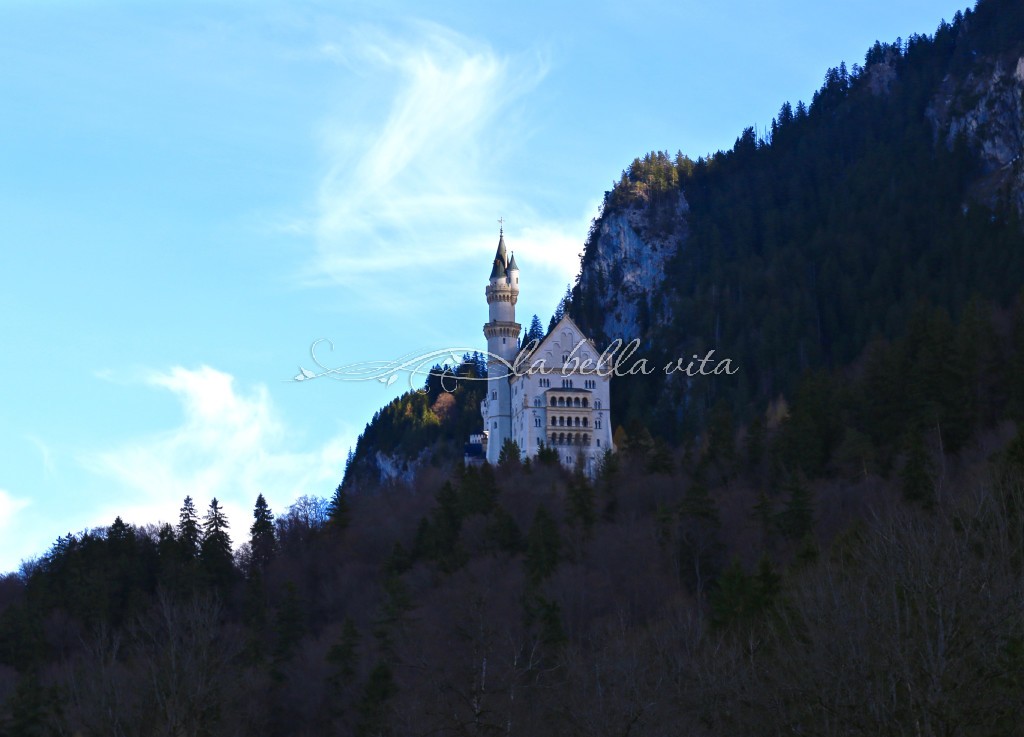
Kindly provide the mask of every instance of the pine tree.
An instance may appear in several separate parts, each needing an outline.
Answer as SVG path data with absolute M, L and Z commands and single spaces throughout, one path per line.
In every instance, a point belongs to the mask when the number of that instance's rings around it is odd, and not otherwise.
M 712 624 L 717 627 L 728 627 L 745 619 L 749 614 L 751 602 L 755 594 L 755 583 L 744 571 L 738 557 L 734 557 L 730 565 L 723 571 L 709 597 L 710 603 Z
M 332 667 L 328 680 L 336 690 L 350 683 L 356 672 L 356 667 L 358 660 L 359 633 L 351 618 L 346 617 L 342 625 L 342 631 L 338 641 L 333 644 L 326 654 L 326 661 Z
M 177 537 L 185 558 L 191 560 L 198 558 L 200 550 L 201 532 L 194 503 L 190 496 L 186 496 L 179 514 L 179 522 L 177 528 Z
M 935 504 L 935 485 L 932 475 L 931 464 L 921 432 L 914 432 L 909 435 L 906 445 L 906 460 L 900 476 L 903 496 L 909 501 L 922 504 L 925 508 L 929 508 Z
M 328 529 L 338 532 L 341 532 L 348 528 L 350 521 L 350 511 L 348 499 L 342 484 L 339 484 L 336 489 L 327 507 L 327 523 Z
M 767 548 L 771 538 L 772 524 L 774 517 L 772 509 L 773 506 L 771 500 L 763 489 L 759 494 L 758 499 L 753 508 L 752 517 L 759 522 L 760 529 L 762 538 L 761 543 L 763 548 Z
M 304 635 L 306 627 L 302 604 L 295 584 L 290 581 L 285 584 L 283 598 L 277 607 L 275 619 L 275 645 L 273 653 L 273 661 L 272 674 L 276 679 L 283 679 L 282 667 L 291 657 L 294 650 Z
M 218 585 L 225 585 L 233 578 L 234 570 L 231 540 L 227 531 L 229 526 L 227 518 L 215 497 L 211 502 L 202 524 L 202 539 L 200 545 L 200 561 L 211 583 Z
M 274 556 L 276 545 L 274 530 L 274 517 L 263 495 L 259 494 L 255 503 L 253 514 L 254 521 L 250 529 L 250 543 L 253 566 L 258 570 L 264 569 Z
M 486 529 L 487 539 L 499 550 L 512 554 L 520 552 L 524 546 L 522 533 L 514 518 L 502 507 L 496 506 L 492 513 L 492 518 Z
M 594 490 L 588 479 L 581 471 L 576 471 L 569 485 L 567 496 L 569 518 L 581 525 L 585 537 L 589 537 L 596 519 Z
M 358 719 L 355 729 L 355 737 L 378 737 L 391 734 L 388 724 L 389 709 L 388 702 L 397 692 L 390 666 L 384 661 L 379 661 L 372 670 L 365 685 L 362 697 L 357 707 Z
M 783 510 L 778 514 L 777 523 L 781 533 L 789 540 L 800 540 L 810 535 L 813 530 L 814 514 L 812 497 L 806 485 L 794 479 L 789 485 L 790 495 Z
M 560 561 L 561 543 L 556 522 L 542 504 L 536 511 L 533 522 L 527 537 L 527 546 L 525 562 L 525 567 L 528 579 L 532 585 L 536 586 L 553 573 Z
M 519 463 L 521 460 L 521 450 L 517 442 L 510 438 L 506 438 L 503 443 L 499 453 L 498 465 L 503 466 L 512 463 Z
M 524 346 L 529 346 L 533 341 L 537 341 L 538 346 L 545 336 L 542 324 L 537 314 L 534 314 L 531 320 L 530 326 L 524 338 Z

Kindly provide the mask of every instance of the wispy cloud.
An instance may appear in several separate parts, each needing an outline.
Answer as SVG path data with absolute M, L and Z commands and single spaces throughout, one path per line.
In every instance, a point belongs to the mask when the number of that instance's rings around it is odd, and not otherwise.
M 14 497 L 12 493 L 0 488 L 0 531 L 10 528 L 13 524 L 15 516 L 18 512 L 29 506 L 30 501 L 26 499 L 21 499 Z
M 182 422 L 173 429 L 111 449 L 87 454 L 80 459 L 89 470 L 117 483 L 123 492 L 113 501 L 117 506 L 97 511 L 96 522 L 108 524 L 114 513 L 138 524 L 174 519 L 182 498 L 188 493 L 202 506 L 215 496 L 223 503 L 243 539 L 252 504 L 257 494 L 263 493 L 277 511 L 282 511 L 301 494 L 327 495 L 341 477 L 348 448 L 354 445 L 356 433 L 344 432 L 319 442 L 301 438 L 306 450 L 297 450 L 293 432 L 276 414 L 266 387 L 259 385 L 246 392 L 238 389 L 234 377 L 205 365 L 195 370 L 176 366 L 169 371 L 150 374 L 148 384 L 170 392 L 179 400 L 183 414 Z
M 538 54 L 506 55 L 435 24 L 412 24 L 412 33 L 400 38 L 372 28 L 360 28 L 344 43 L 324 45 L 320 53 L 374 87 L 374 100 L 383 96 L 390 102 L 371 127 L 366 127 L 362 111 L 338 114 L 321 125 L 321 145 L 328 162 L 318 191 L 314 227 L 317 256 L 306 278 L 350 285 L 368 284 L 382 272 L 391 273 L 450 265 L 491 239 L 498 215 L 522 208 L 521 203 L 511 202 L 496 175 L 497 164 L 525 142 L 521 119 L 523 99 L 546 75 L 546 62 Z
M 16 570 L 19 564 L 30 548 L 26 543 L 24 534 L 19 535 L 20 522 L 15 524 L 19 514 L 31 504 L 30 500 L 17 497 L 11 492 L 0 488 L 0 575 Z
M 26 439 L 35 446 L 39 452 L 43 471 L 43 478 L 48 481 L 53 480 L 56 475 L 56 466 L 54 460 L 54 453 L 50 446 L 37 436 L 33 435 L 26 435 Z

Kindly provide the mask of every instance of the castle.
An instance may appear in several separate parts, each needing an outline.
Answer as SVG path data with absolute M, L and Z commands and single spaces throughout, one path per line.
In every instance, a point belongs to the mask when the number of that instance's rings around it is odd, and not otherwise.
M 467 461 L 477 455 L 496 465 L 506 439 L 514 440 L 524 457 L 533 457 L 542 446 L 555 449 L 563 465 L 573 469 L 579 464 L 588 476 L 593 476 L 606 451 L 613 449 L 609 386 L 610 372 L 602 363 L 602 354 L 566 314 L 534 349 L 519 344 L 520 325 L 514 317 L 519 293 L 519 269 L 513 256 L 508 256 L 502 228 L 485 295 L 489 309 L 489 320 L 483 327 L 488 353 L 488 379 L 487 394 L 481 404 L 484 433 L 472 438 L 467 450 Z

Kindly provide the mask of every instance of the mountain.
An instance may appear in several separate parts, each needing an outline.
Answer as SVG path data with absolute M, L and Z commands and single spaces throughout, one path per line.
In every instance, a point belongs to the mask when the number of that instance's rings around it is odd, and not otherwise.
M 696 160 L 657 151 L 635 160 L 609 192 L 588 237 L 570 311 L 584 329 L 606 340 L 640 338 L 646 351 L 666 360 L 714 350 L 741 368 L 734 381 L 652 382 L 617 381 L 615 409 L 620 420 L 639 419 L 655 433 L 678 441 L 704 427 L 711 407 L 721 400 L 745 418 L 781 394 L 790 397 L 800 377 L 810 369 L 846 367 L 860 357 L 872 339 L 899 337 L 921 303 L 939 307 L 955 318 L 973 296 L 1006 307 L 1024 280 L 1024 159 L 1024 12 L 1018 2 L 987 0 L 926 36 L 875 44 L 861 64 L 831 68 L 809 105 L 785 103 L 762 138 L 748 127 L 730 150 Z

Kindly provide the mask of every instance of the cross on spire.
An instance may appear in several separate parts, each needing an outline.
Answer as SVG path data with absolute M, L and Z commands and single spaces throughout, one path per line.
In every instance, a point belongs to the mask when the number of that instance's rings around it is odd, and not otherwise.
M 499 217 L 498 222 L 499 222 L 500 230 L 500 235 L 503 235 L 503 225 L 504 219 L 503 217 Z

